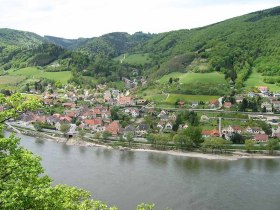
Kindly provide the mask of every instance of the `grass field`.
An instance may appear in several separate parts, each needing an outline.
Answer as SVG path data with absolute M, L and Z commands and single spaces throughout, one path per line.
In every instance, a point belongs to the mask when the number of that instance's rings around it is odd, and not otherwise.
M 261 75 L 261 74 L 254 71 L 253 71 L 249 77 L 245 82 L 246 89 L 251 89 L 252 87 L 263 86 L 267 86 L 271 92 L 272 91 L 280 92 L 280 87 L 276 86 L 278 85 L 272 84 L 268 84 L 263 82 L 264 76 Z
M 3 85 L 15 85 L 24 80 L 25 78 L 25 76 L 14 76 L 6 75 L 4 76 L 0 76 L 0 84 Z
M 214 96 L 198 95 L 191 95 L 175 94 L 168 94 L 170 95 L 166 98 L 165 102 L 171 104 L 175 104 L 175 103 L 178 99 L 187 102 L 198 102 L 200 101 L 205 102 L 209 102 L 210 100 L 217 99 L 220 97 L 218 96 Z
M 24 80 L 25 80 L 25 76 L 14 76 L 6 75 L 4 76 L 0 76 L 0 89 L 8 89 L 13 91 L 16 90 L 17 85 Z
M 124 54 L 119 56 L 115 58 L 114 59 L 114 60 L 119 61 L 123 60 L 121 61 L 124 63 L 139 65 L 142 65 L 150 62 L 149 55 L 150 54 L 125 54 L 125 60 L 124 58 Z
M 9 70 L 8 72 L 10 76 L 23 76 L 35 79 L 36 78 L 44 78 L 51 79 L 53 80 L 63 82 L 61 83 L 66 84 L 69 79 L 71 78 L 72 74 L 70 71 L 54 72 L 46 72 L 41 70 L 36 67 L 26 67 L 28 68 L 24 68 L 17 70 Z
M 187 84 L 194 83 L 214 84 L 227 84 L 227 82 L 224 78 L 224 75 L 220 73 L 215 72 L 209 73 L 184 73 L 174 72 L 172 73 L 164 76 L 158 81 L 162 84 L 165 84 L 169 82 L 169 79 L 170 77 L 175 78 L 180 78 L 179 83 Z
M 191 103 L 192 102 L 200 102 L 198 101 L 208 102 L 213 99 L 217 99 L 220 97 L 218 96 L 214 96 L 196 95 L 192 95 L 174 94 L 161 94 L 157 93 L 155 94 L 147 94 L 144 98 L 157 104 L 166 105 L 175 105 L 175 103 L 178 99 L 183 101 Z

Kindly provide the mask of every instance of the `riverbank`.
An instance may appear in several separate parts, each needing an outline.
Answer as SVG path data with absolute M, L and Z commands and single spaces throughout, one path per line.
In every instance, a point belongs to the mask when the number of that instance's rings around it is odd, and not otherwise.
M 235 151 L 230 153 L 224 154 L 217 154 L 197 152 L 188 151 L 170 150 L 157 150 L 149 148 L 143 149 L 145 148 L 131 148 L 118 146 L 116 147 L 104 144 L 82 140 L 76 138 L 72 138 L 68 139 L 63 137 L 52 136 L 41 132 L 25 130 L 20 133 L 23 135 L 41 138 L 45 140 L 54 142 L 61 143 L 71 146 L 92 147 L 100 147 L 108 149 L 116 149 L 122 151 L 148 152 L 151 152 L 161 154 L 165 154 L 177 156 L 206 159 L 211 160 L 227 160 L 231 161 L 241 159 L 280 159 L 279 155 L 275 156 L 263 154 L 258 154 L 248 153 L 241 151 Z

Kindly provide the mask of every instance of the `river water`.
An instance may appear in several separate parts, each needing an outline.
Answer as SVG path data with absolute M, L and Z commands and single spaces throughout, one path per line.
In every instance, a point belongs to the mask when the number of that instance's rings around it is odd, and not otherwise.
M 63 144 L 47 141 L 25 136 L 19 135 L 22 139 L 21 144 L 34 153 L 42 157 L 42 163 L 48 175 L 54 179 L 54 183 L 66 184 L 83 188 L 90 191 L 95 199 L 99 199 L 111 205 L 115 205 L 124 210 L 133 210 L 138 203 L 145 202 L 155 203 L 158 209 L 173 208 L 173 210 L 199 209 L 227 210 L 246 209 L 263 210 L 280 210 L 280 159 L 243 159 L 235 161 L 217 160 L 210 160 L 195 158 L 184 157 L 148 152 L 139 152 L 112 150 L 103 148 L 89 147 L 67 146 Z

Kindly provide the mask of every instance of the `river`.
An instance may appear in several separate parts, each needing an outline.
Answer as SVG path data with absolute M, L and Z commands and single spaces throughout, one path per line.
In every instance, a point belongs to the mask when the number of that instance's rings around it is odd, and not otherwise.
M 54 179 L 54 183 L 66 184 L 83 188 L 90 191 L 95 199 L 99 199 L 111 205 L 115 205 L 124 210 L 134 210 L 136 205 L 142 202 L 148 202 L 155 203 L 158 209 L 172 208 L 176 210 L 194 209 L 198 210 L 202 209 L 213 210 L 225 209 L 230 210 L 242 209 L 267 210 L 273 209 L 280 210 L 280 159 L 242 159 L 234 161 L 220 160 L 210 160 L 195 158 L 184 157 L 148 152 L 139 152 L 112 150 L 103 148 L 89 147 L 68 146 L 64 144 L 57 143 L 25 136 L 19 135 L 22 139 L 21 143 L 25 148 L 42 157 L 42 163 L 48 175 Z

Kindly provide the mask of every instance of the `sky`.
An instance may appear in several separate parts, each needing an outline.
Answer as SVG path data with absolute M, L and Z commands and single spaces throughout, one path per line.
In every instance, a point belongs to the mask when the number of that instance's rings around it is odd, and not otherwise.
M 0 28 L 9 28 L 33 32 L 42 35 L 49 35 L 67 38 L 92 37 L 96 37 L 111 32 L 127 32 L 131 34 L 140 31 L 144 32 L 157 33 L 181 29 L 189 29 L 204 26 L 244 14 L 273 7 L 280 5 L 280 0 L 237 0 L 233 1 L 223 0 L 0 0 Z

